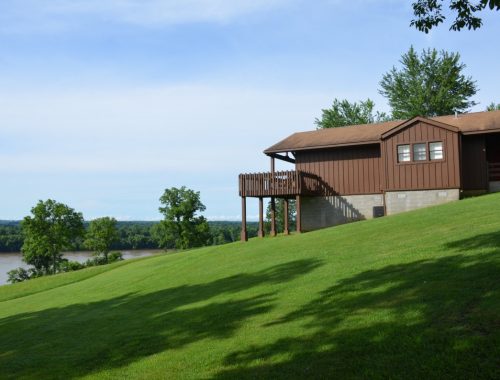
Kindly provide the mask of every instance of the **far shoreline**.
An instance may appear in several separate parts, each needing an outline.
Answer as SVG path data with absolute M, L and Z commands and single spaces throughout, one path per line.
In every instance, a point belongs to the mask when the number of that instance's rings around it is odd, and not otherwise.
M 138 248 L 136 249 L 113 249 L 109 252 L 119 252 L 123 253 L 127 252 L 131 253 L 138 252 L 147 252 L 152 254 L 167 253 L 174 253 L 176 250 L 166 250 L 155 248 L 146 248 L 142 249 Z M 62 253 L 63 255 L 82 254 L 93 254 L 93 251 L 85 250 L 79 250 L 75 251 L 63 251 Z M 11 251 L 7 252 L 0 252 L 0 255 L 20 255 L 23 253 L 20 251 Z

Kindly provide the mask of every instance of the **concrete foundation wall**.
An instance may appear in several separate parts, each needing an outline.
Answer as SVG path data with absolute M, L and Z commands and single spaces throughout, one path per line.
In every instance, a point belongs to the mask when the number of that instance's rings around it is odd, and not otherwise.
M 302 228 L 305 232 L 317 229 L 336 225 L 358 220 L 368 219 L 373 218 L 375 212 L 383 210 L 383 198 L 382 194 L 372 194 L 368 195 L 337 196 L 321 197 L 304 197 L 302 200 Z
M 446 203 L 452 201 L 459 200 L 460 196 L 459 189 L 443 189 L 439 190 L 404 191 L 386 192 L 386 211 L 387 215 L 391 215 L 403 212 L 426 207 Z
M 383 215 L 384 200 L 382 194 L 371 194 L 367 195 L 338 196 L 320 197 L 302 197 L 302 230 L 309 231 L 359 220 L 370 219 L 374 217 Z M 459 200 L 460 194 L 459 189 L 443 189 L 439 190 L 405 191 L 387 192 L 385 196 L 387 215 L 391 215 L 412 210 Z
M 500 192 L 500 181 L 491 181 L 493 182 L 489 182 L 489 192 Z

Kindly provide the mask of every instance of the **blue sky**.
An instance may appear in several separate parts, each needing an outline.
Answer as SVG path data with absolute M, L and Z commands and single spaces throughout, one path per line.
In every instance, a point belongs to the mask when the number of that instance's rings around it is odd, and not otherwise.
M 500 102 L 500 86 L 498 38 L 500 34 L 500 13 L 484 13 L 484 27 L 477 31 L 450 32 L 445 25 L 427 35 L 410 28 L 411 1 L 391 0 L 316 1 L 286 0 L 3 0 L 0 4 L 0 192 L 0 219 L 21 219 L 39 199 L 53 198 L 83 212 L 86 219 L 109 215 L 122 220 L 158 220 L 158 199 L 165 188 L 184 185 L 201 192 L 208 219 L 236 220 L 240 218 L 240 203 L 237 192 L 237 173 L 268 170 L 269 160 L 261 151 L 293 132 L 314 129 L 314 119 L 337 97 L 354 101 L 371 97 L 381 111 L 389 111 L 386 102 L 377 92 L 380 79 L 412 45 L 419 50 L 427 47 L 459 52 L 467 66 L 466 73 L 476 80 L 480 90 L 474 99 L 480 103 L 474 110 L 482 110 L 492 101 Z M 251 220 L 257 214 L 256 203 L 250 201 L 248 213 Z

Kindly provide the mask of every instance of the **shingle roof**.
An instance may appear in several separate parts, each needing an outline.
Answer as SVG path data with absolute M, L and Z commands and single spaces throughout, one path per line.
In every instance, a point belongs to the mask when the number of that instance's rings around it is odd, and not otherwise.
M 480 112 L 465 114 L 461 114 L 456 117 L 452 115 L 446 116 L 435 117 L 434 120 L 457 127 L 463 134 L 472 133 L 477 133 L 500 129 L 500 111 L 491 111 L 489 112 Z
M 295 133 L 268 148 L 263 152 L 267 154 L 313 149 L 319 149 L 323 148 L 376 143 L 380 141 L 381 135 L 406 122 L 406 120 L 399 120 L 381 123 L 358 125 Z M 454 115 L 434 117 L 430 119 L 456 127 L 464 134 L 473 133 L 484 133 L 493 130 L 498 130 L 500 133 L 500 111 L 493 111 L 489 112 L 480 112 L 465 114 L 461 114 L 456 117 Z

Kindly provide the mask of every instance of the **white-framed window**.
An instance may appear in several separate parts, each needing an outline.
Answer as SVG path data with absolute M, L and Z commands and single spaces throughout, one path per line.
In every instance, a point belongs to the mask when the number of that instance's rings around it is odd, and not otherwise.
M 408 162 L 411 160 L 410 153 L 410 145 L 408 144 L 404 144 L 406 145 L 398 145 L 397 148 L 398 158 L 398 162 Z
M 423 161 L 427 160 L 427 147 L 426 143 L 415 143 L 417 144 L 413 144 L 413 160 L 416 161 Z
M 444 157 L 443 142 L 430 142 L 429 145 L 430 160 L 440 160 L 444 159 Z

